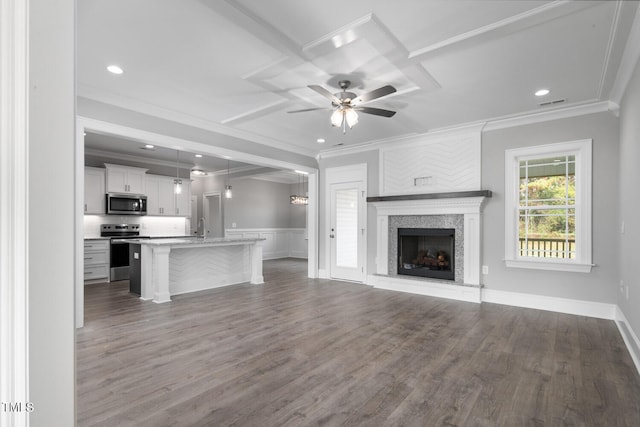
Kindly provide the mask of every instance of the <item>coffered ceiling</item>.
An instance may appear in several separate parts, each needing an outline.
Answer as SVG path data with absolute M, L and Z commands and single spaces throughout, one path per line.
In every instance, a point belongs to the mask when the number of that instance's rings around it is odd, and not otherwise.
M 78 96 L 226 135 L 309 156 L 341 146 L 353 146 L 470 123 L 609 100 L 638 3 L 611 1 L 559 1 L 285 0 L 83 0 L 78 3 Z M 329 101 L 306 86 L 319 85 L 338 93 L 338 80 L 352 80 L 351 90 L 358 95 L 391 83 L 398 92 L 366 105 L 398 111 L 392 119 L 360 113 L 359 123 L 345 132 L 330 125 L 331 109 L 291 114 L 290 110 L 331 106 Z M 119 76 L 109 73 L 105 67 L 117 63 L 125 72 Z M 535 90 L 549 88 L 550 94 L 536 98 Z

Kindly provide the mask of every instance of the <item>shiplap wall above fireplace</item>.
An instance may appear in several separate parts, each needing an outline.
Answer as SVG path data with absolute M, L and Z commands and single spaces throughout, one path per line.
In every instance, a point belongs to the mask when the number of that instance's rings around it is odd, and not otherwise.
M 380 178 L 379 187 L 381 196 L 389 195 L 434 193 L 481 190 L 481 125 L 454 131 L 422 135 L 418 137 L 410 137 L 386 146 L 380 149 Z

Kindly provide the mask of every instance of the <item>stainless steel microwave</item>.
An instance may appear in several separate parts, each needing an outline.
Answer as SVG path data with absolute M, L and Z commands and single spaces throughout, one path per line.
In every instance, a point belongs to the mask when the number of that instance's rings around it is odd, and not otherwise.
M 106 193 L 106 214 L 115 215 L 147 215 L 147 198 L 145 195 L 121 193 Z

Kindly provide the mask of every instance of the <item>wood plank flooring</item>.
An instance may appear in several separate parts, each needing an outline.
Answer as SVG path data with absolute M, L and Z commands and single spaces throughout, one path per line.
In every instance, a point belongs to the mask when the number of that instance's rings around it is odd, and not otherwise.
M 376 426 L 558 426 L 640 426 L 640 379 L 613 321 L 490 304 L 474 304 L 374 289 L 369 286 L 305 278 L 306 262 L 289 259 L 264 262 L 265 285 L 240 285 L 176 297 L 168 304 L 145 302 L 128 293 L 128 282 L 86 286 L 85 296 L 86 326 L 77 332 L 78 425 L 83 426 Z

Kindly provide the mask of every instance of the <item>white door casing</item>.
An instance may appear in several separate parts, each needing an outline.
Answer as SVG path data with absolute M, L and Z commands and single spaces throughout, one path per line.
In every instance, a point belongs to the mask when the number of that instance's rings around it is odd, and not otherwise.
M 367 183 L 366 164 L 358 164 L 345 167 L 329 168 L 326 171 L 325 185 L 326 215 L 327 220 L 325 236 L 326 248 L 326 265 L 328 277 L 333 279 L 364 282 L 366 275 L 366 229 L 366 193 Z

